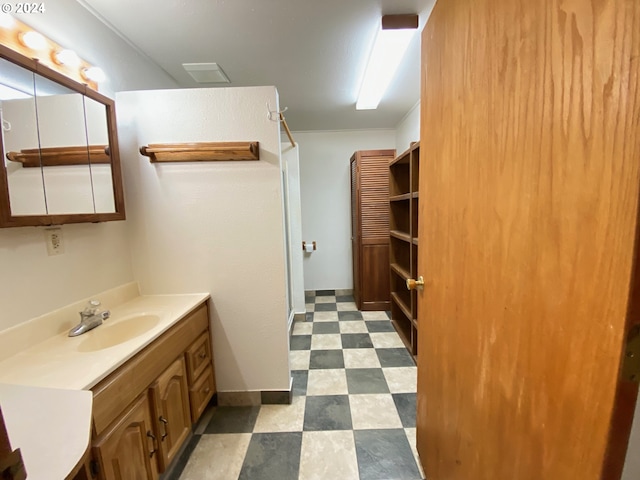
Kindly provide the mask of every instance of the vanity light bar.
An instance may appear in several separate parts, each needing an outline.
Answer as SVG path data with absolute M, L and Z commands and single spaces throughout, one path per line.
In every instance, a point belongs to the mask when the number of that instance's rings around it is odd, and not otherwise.
M 8 14 L 0 13 L 0 44 L 26 57 L 36 59 L 41 63 L 73 80 L 87 85 L 94 90 L 98 92 L 98 84 L 106 79 L 103 70 L 84 61 L 72 50 L 64 48 L 15 18 Z

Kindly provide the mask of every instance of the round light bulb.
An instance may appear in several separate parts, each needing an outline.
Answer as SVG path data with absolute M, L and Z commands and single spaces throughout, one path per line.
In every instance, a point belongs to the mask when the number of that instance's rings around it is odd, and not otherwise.
M 30 32 L 23 33 L 20 37 L 22 43 L 27 47 L 33 50 L 44 50 L 47 46 L 47 41 L 45 37 L 39 33 L 34 31 L 28 31 Z
M 64 49 L 55 53 L 55 59 L 57 63 L 67 66 L 67 67 L 76 68 L 80 65 L 81 61 L 77 54 L 72 50 L 68 49 Z
M 4 13 L 0 13 L 0 27 L 5 29 L 9 29 L 13 28 L 15 24 L 15 20 L 14 19 L 11 15 Z
M 102 69 L 98 67 L 91 67 L 85 68 L 82 72 L 85 78 L 91 81 L 99 83 L 104 81 L 106 79 L 106 75 Z

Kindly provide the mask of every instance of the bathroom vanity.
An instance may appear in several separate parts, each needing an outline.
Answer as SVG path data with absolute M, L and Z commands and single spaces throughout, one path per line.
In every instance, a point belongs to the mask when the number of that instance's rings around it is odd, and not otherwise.
M 57 334 L 31 345 L 0 361 L 0 384 L 11 384 L 31 388 L 75 390 L 79 393 L 92 392 L 92 411 L 84 420 L 69 417 L 67 435 L 87 439 L 84 451 L 76 448 L 72 465 L 81 464 L 66 474 L 68 478 L 81 479 L 95 477 L 100 479 L 135 478 L 155 479 L 170 467 L 216 390 L 209 321 L 209 296 L 205 294 L 136 296 L 136 284 L 127 286 L 102 304 L 108 306 L 123 302 L 111 308 L 111 318 L 102 325 L 80 336 L 71 338 L 66 333 L 76 318 L 65 320 L 78 304 L 0 333 L 0 347 L 25 340 L 46 326 L 57 323 Z M 22 448 L 27 472 L 47 471 L 43 456 Z M 0 387 L 0 401 L 6 402 L 6 395 Z M 51 479 L 30 474 L 29 479 Z

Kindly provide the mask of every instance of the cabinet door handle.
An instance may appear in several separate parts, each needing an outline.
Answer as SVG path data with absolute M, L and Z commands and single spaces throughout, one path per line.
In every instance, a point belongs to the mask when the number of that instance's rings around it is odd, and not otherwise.
M 161 436 L 161 441 L 165 441 L 164 440 L 168 435 L 167 430 L 168 420 L 166 419 L 162 416 L 161 417 L 160 415 L 159 420 L 164 426 L 164 432 Z
M 156 442 L 156 438 L 154 434 L 149 430 L 148 430 L 146 436 L 152 439 L 153 449 L 153 450 L 149 452 L 149 456 L 151 459 L 156 452 L 158 450 L 155 448 Z

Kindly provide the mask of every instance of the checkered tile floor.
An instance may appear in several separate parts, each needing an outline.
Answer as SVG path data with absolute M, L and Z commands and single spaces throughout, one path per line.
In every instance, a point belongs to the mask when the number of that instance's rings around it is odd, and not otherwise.
M 183 480 L 241 479 L 254 480 L 338 479 L 343 480 L 415 480 L 423 478 L 415 450 L 416 372 L 415 364 L 393 328 L 386 312 L 359 312 L 349 292 L 326 290 L 307 293 L 307 313 L 305 322 L 296 322 L 290 344 L 294 399 L 292 405 L 265 405 L 253 407 L 219 407 L 211 410 L 209 421 L 201 435 L 195 435 L 183 460 L 186 464 L 179 478 Z

